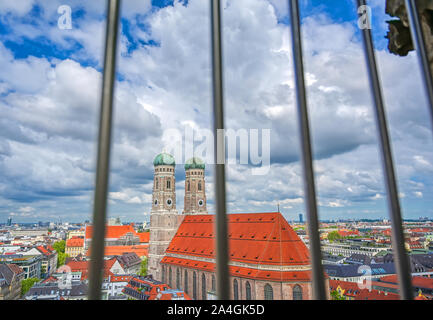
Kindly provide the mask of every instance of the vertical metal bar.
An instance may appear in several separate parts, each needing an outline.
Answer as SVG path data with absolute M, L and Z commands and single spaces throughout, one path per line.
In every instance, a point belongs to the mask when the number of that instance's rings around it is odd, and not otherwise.
M 94 196 L 93 227 L 91 246 L 90 276 L 89 281 L 89 300 L 97 300 L 101 298 L 101 289 L 103 277 L 104 264 L 105 230 L 106 217 L 107 197 L 109 182 L 109 166 L 112 124 L 113 102 L 114 85 L 116 64 L 117 40 L 119 21 L 120 0 L 108 0 L 105 53 L 100 115 L 98 149 L 96 177 L 96 184 Z
M 411 271 L 408 258 L 406 254 L 401 212 L 399 201 L 397 185 L 392 156 L 392 152 L 389 137 L 381 87 L 378 73 L 371 31 L 366 27 L 361 30 L 362 35 L 370 85 L 370 89 L 373 95 L 375 116 L 380 138 L 381 153 L 384 175 L 388 196 L 388 203 L 392 225 L 392 244 L 395 262 L 399 280 L 400 294 L 401 299 L 408 300 L 413 299 L 413 294 L 411 282 Z M 357 0 L 358 8 L 362 6 L 366 6 L 366 0 Z
M 291 23 L 291 30 L 292 46 L 294 62 L 296 89 L 296 94 L 298 110 L 298 116 L 302 154 L 302 158 L 304 181 L 304 191 L 308 221 L 309 242 L 310 250 L 310 258 L 312 266 L 313 296 L 317 300 L 326 300 L 326 294 L 324 273 L 322 263 L 319 229 L 319 222 L 317 208 L 313 166 L 312 148 L 311 143 L 308 114 L 303 62 L 302 51 L 301 30 L 299 6 L 297 0 L 289 0 L 289 4 Z
M 424 79 L 424 84 L 429 101 L 430 107 L 430 113 L 432 120 L 433 125 L 433 85 L 432 72 L 430 67 L 423 29 L 422 28 L 420 16 L 420 12 L 415 0 L 406 0 L 406 9 L 408 16 L 412 38 L 415 47 L 418 55 L 419 61 Z
M 224 161 L 221 161 L 221 155 L 224 154 L 224 135 L 220 135 L 224 133 L 224 117 L 223 94 L 223 71 L 221 29 L 221 7 L 220 0 L 212 0 L 211 3 L 212 62 L 213 78 L 213 100 L 214 122 L 214 144 L 216 148 L 215 152 L 215 178 L 216 200 L 216 254 L 217 296 L 219 300 L 229 300 L 229 288 L 228 249 L 226 203 L 225 182 L 225 168 Z

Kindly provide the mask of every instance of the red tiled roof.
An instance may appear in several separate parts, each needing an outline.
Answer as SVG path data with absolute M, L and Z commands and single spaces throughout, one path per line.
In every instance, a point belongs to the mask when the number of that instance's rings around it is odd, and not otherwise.
M 412 279 L 412 283 L 414 287 L 422 288 L 426 288 L 433 289 L 433 278 L 428 278 L 420 276 L 413 276 Z M 386 282 L 394 284 L 398 284 L 397 275 L 389 275 L 391 276 L 386 276 L 381 278 L 380 284 L 382 284 L 382 282 Z
M 125 282 L 125 281 L 129 282 L 132 277 L 133 276 L 119 275 L 121 276 L 115 275 L 114 275 L 110 277 L 110 282 Z
M 136 233 L 132 225 L 111 226 L 106 225 L 106 233 L 105 238 L 119 238 L 129 232 L 134 234 L 135 235 Z M 91 238 L 92 234 L 93 226 L 87 225 L 89 226 L 86 226 L 85 234 L 85 238 L 86 240 Z
M 340 288 L 344 290 L 344 291 L 343 295 L 353 297 L 360 293 L 361 290 L 357 282 L 352 282 L 336 280 L 329 280 L 329 286 L 331 291 L 336 290 L 339 285 L 341 287 Z
M 392 293 L 380 292 L 377 290 L 373 290 L 369 291 L 368 289 L 362 289 L 359 294 L 355 296 L 355 300 L 399 300 L 400 298 L 398 294 Z
M 81 272 L 81 280 L 87 279 L 89 270 L 88 271 L 89 265 L 89 261 L 79 261 L 71 260 L 71 261 L 67 263 L 67 266 L 71 268 L 71 272 Z M 112 276 L 114 275 L 110 270 L 113 265 L 117 260 L 116 258 L 113 258 L 109 260 L 104 260 L 104 278 L 106 278 L 111 275 Z
M 261 265 L 309 265 L 309 253 L 306 246 L 280 213 L 255 213 L 253 214 L 228 214 L 229 257 L 231 261 Z M 167 249 L 166 253 L 178 254 L 206 258 L 215 258 L 214 215 L 194 215 L 185 217 Z
M 140 232 L 142 233 L 137 233 L 137 237 L 138 235 L 140 239 L 140 243 L 148 243 L 150 238 L 150 232 Z
M 47 278 L 42 281 L 41 283 L 47 283 L 54 282 L 58 282 L 58 279 L 54 278 L 56 277 L 51 276 Z
M 21 267 L 15 264 L 7 264 L 7 265 L 11 271 L 15 273 L 17 275 L 23 273 L 24 271 Z
M 132 245 L 130 246 L 106 246 L 105 248 L 104 255 L 106 256 L 110 256 L 121 255 L 125 253 L 135 253 L 140 257 L 147 256 L 148 254 L 148 245 Z M 88 256 L 92 255 L 91 254 L 91 250 L 89 249 L 86 254 Z
M 338 232 L 339 235 L 344 237 L 349 236 L 356 235 L 360 235 L 359 231 L 357 230 L 353 231 L 355 230 L 342 229 L 338 230 Z
M 277 271 L 261 270 L 252 268 L 233 266 L 229 266 L 229 274 L 235 277 L 249 278 L 253 278 L 259 280 L 289 281 L 311 281 L 311 272 L 307 270 L 305 271 Z M 165 256 L 161 261 L 162 264 L 166 264 L 185 267 L 205 271 L 211 272 L 215 272 L 216 268 L 214 263 L 178 258 L 169 257 Z
M 72 237 L 72 238 L 67 240 L 66 243 L 66 247 L 83 247 L 84 245 L 84 239 L 79 237 Z

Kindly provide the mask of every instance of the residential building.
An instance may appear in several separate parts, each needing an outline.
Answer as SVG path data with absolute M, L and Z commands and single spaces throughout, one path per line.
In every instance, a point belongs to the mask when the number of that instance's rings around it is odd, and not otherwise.
M 120 256 L 117 256 L 118 259 L 122 266 L 125 271 L 126 274 L 136 274 L 136 275 L 140 272 L 142 260 L 140 258 L 136 253 L 132 252 L 130 253 L 125 253 Z
M 123 290 L 123 292 L 129 299 L 136 300 L 192 300 L 186 293 L 181 290 L 173 290 L 166 284 L 156 280 L 149 276 L 147 277 L 132 277 L 127 285 Z
M 75 257 L 81 254 L 84 254 L 84 237 L 73 236 L 67 240 L 66 239 L 65 253 L 71 257 Z
M 21 283 L 24 278 L 24 271 L 18 266 L 14 264 L 0 264 L 0 300 L 18 300 L 21 295 Z
M 42 259 L 41 255 L 31 255 L 15 254 L 10 255 L 0 255 L 0 264 L 15 264 L 22 268 L 24 272 L 24 279 L 32 278 L 36 278 L 41 279 L 41 273 Z
M 117 299 L 121 296 L 124 296 L 123 291 L 123 290 L 128 284 L 130 280 L 133 276 L 129 274 L 124 274 L 126 275 L 109 275 L 108 278 L 104 278 L 104 280 L 102 284 L 102 300 L 112 300 Z
M 85 282 L 81 281 L 72 281 L 69 286 L 61 286 L 56 282 L 37 283 L 25 294 L 24 299 L 27 300 L 87 300 L 88 286 Z

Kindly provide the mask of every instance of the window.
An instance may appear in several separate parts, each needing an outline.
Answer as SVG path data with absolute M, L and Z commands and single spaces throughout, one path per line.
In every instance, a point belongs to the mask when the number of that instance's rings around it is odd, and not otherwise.
M 268 284 L 266 284 L 264 288 L 264 299 L 267 300 L 273 300 L 273 291 L 272 287 Z
M 169 269 L 169 283 L 168 283 L 171 288 L 172 286 L 172 270 L 170 266 Z
M 198 191 L 201 191 L 202 190 L 202 186 L 200 180 L 198 183 Z
M 251 300 L 251 287 L 249 282 L 247 281 L 245 286 L 246 288 L 246 300 Z
M 171 181 L 169 180 L 167 180 L 167 189 L 170 189 L 171 187 Z
M 158 184 L 159 179 L 157 177 L 156 182 L 156 189 L 160 188 L 159 187 L 159 182 Z
M 214 275 L 212 275 L 211 286 L 213 292 L 217 291 L 216 290 L 216 280 Z
M 184 277 L 184 290 L 187 294 L 188 292 L 188 274 L 187 270 L 185 270 Z
M 204 273 L 202 275 L 202 300 L 206 300 L 207 299 L 206 284 L 206 277 Z
M 303 300 L 303 297 L 302 290 L 301 286 L 297 285 L 293 288 L 293 300 Z
M 180 270 L 181 269 L 177 268 L 176 273 L 176 288 L 179 289 L 180 289 Z
M 238 283 L 236 279 L 235 279 L 233 283 L 234 301 L 235 300 L 239 300 L 238 291 Z
M 196 277 L 196 272 L 193 272 L 193 299 L 196 300 L 197 298 L 197 289 L 196 284 L 197 280 Z
M 190 183 L 188 180 L 187 185 L 187 191 L 190 191 Z

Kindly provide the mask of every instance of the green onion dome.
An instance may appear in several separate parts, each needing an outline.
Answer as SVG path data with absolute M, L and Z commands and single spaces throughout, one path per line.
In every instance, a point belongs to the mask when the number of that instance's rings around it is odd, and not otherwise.
M 154 164 L 154 166 L 166 165 L 175 166 L 175 160 L 173 156 L 167 153 L 164 152 L 159 154 L 155 157 L 153 164 Z
M 205 164 L 200 158 L 194 157 L 186 161 L 185 168 L 185 170 L 194 169 L 205 169 Z

